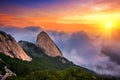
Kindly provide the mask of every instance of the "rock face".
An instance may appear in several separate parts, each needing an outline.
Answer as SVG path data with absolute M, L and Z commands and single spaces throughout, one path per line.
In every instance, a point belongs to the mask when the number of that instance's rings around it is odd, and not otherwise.
M 16 41 L 11 35 L 4 33 L 6 32 L 0 31 L 0 52 L 1 52 L 13 58 L 16 58 L 21 59 L 27 61 L 31 61 L 32 59 L 27 55 Z
M 38 47 L 44 49 L 45 53 L 49 56 L 54 57 L 61 56 L 62 58 L 62 54 L 60 50 L 57 46 L 49 36 L 46 32 L 43 31 L 38 34 L 36 43 Z

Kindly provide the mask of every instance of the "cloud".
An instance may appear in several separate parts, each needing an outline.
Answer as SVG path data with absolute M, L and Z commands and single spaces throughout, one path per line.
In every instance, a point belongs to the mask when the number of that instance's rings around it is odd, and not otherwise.
M 2 30 L 12 35 L 17 41 L 21 40 L 25 40 L 33 42 L 37 41 L 36 40 L 37 35 L 41 30 L 41 28 L 39 27 L 33 26 L 30 26 L 23 28 L 12 27 L 4 28 L 6 27 L 0 28 L 0 30 Z
M 91 35 L 86 33 L 82 31 L 70 34 L 68 33 L 62 32 L 48 31 L 48 32 L 52 38 L 56 43 L 59 47 L 63 53 L 64 56 L 75 63 L 75 64 L 85 67 L 94 71 L 101 74 L 114 75 L 119 75 L 120 73 L 120 67 L 119 63 L 120 61 L 119 57 L 120 57 L 119 53 L 109 53 L 110 50 L 115 52 L 117 52 L 115 51 L 120 52 L 119 48 L 120 46 L 118 48 L 114 46 L 115 44 L 114 45 L 112 44 L 111 46 L 117 49 L 111 49 L 109 50 L 105 48 L 102 46 L 100 46 L 105 44 L 102 44 L 98 37 L 97 38 L 93 38 L 93 35 L 91 38 Z M 109 52 L 107 53 L 100 52 L 104 49 L 103 48 L 107 51 Z
M 45 30 L 55 42 L 62 52 L 65 57 L 76 64 L 87 68 L 101 74 L 114 75 L 119 75 L 120 73 L 120 60 L 119 58 L 120 56 L 119 51 L 120 53 L 119 46 L 120 48 L 119 40 L 116 44 L 115 42 L 110 45 L 104 45 L 100 42 L 102 42 L 99 37 L 101 36 L 96 37 L 92 36 L 93 35 L 87 33 L 83 31 L 74 32 L 74 33 L 59 32 L 55 31 L 51 31 Z M 10 27 L 8 28 L 0 28 L 0 30 L 2 30 L 12 35 L 17 41 L 22 40 L 26 40 L 35 43 L 37 35 L 42 30 L 40 27 L 30 26 L 29 27 L 23 28 Z
M 116 64 L 120 65 L 120 48 L 119 50 L 120 46 L 120 43 L 115 43 L 115 42 L 111 44 L 106 46 L 103 46 L 102 51 L 102 53 L 109 57 L 111 61 L 115 62 Z
M 115 11 L 119 11 L 120 7 L 119 4 L 120 4 L 120 0 L 97 0 L 95 3 L 95 5 L 99 5 L 100 8 L 100 4 L 102 6 L 106 6 L 106 9 L 103 11 L 109 11 L 114 12 Z
M 93 57 L 96 57 L 98 59 L 97 57 L 99 57 L 100 51 L 98 51 L 99 49 L 100 48 L 96 49 L 96 46 L 92 43 L 92 39 L 86 34 L 88 33 L 86 33 L 82 31 L 81 32 L 77 32 L 72 34 L 68 34 L 64 33 L 60 34 L 60 37 L 58 33 L 58 35 L 54 34 L 51 35 L 55 38 L 53 38 L 56 42 L 58 45 L 58 41 L 56 40 L 59 40 L 59 43 L 62 43 L 60 47 L 63 52 L 66 57 L 70 57 L 70 60 L 74 54 L 74 57 L 78 57 L 80 58 L 75 60 L 77 60 L 76 62 L 80 61 L 78 60 L 80 59 L 86 62 L 86 64 L 90 64 L 89 63 L 90 60 L 93 64 L 95 60 L 92 59 L 96 59 Z M 72 55 L 70 56 L 66 56 L 67 55 Z

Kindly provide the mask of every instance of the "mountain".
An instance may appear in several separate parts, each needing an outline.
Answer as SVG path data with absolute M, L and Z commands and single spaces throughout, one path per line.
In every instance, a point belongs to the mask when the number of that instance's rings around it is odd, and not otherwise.
M 26 53 L 34 60 L 31 61 L 36 63 L 34 64 L 37 64 L 36 67 L 40 67 L 41 64 L 42 68 L 44 65 L 44 68 L 49 69 L 54 69 L 52 68 L 57 69 L 64 69 L 71 66 L 76 66 L 74 64 L 65 58 L 60 56 L 54 57 L 49 56 L 46 54 L 45 53 L 43 49 L 41 48 L 40 48 L 33 43 L 25 41 L 19 41 L 19 43 Z
M 33 59 L 30 61 L 24 61 L 20 58 L 14 57 L 16 58 L 11 58 L 11 56 L 6 56 L 5 52 L 3 51 L 0 52 L 0 79 L 3 79 L 6 74 L 9 74 L 8 77 L 6 77 L 6 80 L 116 80 L 115 78 L 102 76 L 97 74 L 94 72 L 80 66 L 75 65 L 75 64 L 68 60 L 64 57 L 60 55 L 59 56 L 55 54 L 56 56 L 56 57 L 51 56 L 45 53 L 46 52 L 44 48 L 43 50 L 43 47 L 39 47 L 39 46 L 33 43 L 26 41 L 19 41 L 19 44 L 17 42 L 17 45 L 20 45 L 19 47 L 21 46 L 25 53 Z M 47 39 L 51 40 L 49 36 L 44 32 L 41 32 L 43 37 L 45 36 L 46 37 L 47 35 Z M 1 35 L 8 35 L 7 33 L 1 32 Z M 0 39 L 4 40 L 4 37 L 1 37 Z M 13 47 L 13 52 L 14 50 L 17 47 Z M 4 46 L 6 45 L 2 43 L 0 43 Z M 15 75 L 11 75 L 8 73 L 11 73 Z M 13 45 L 16 43 L 10 43 Z M 9 46 L 11 50 L 11 48 L 13 46 Z M 48 46 L 48 48 L 50 44 L 51 45 L 50 43 Z M 12 40 L 11 40 L 9 41 L 14 41 Z M 53 43 L 55 44 L 52 40 Z M 0 47 L 1 49 L 1 45 Z
M 0 52 L 4 53 L 4 54 L 9 56 L 13 58 L 17 58 L 28 61 L 31 61 L 31 58 L 27 55 L 16 41 L 11 35 L 4 33 L 6 32 L 0 31 Z
M 62 54 L 60 50 L 54 42 L 49 36 L 46 32 L 43 31 L 38 34 L 36 43 L 39 48 L 42 48 L 47 55 L 52 57 L 61 56 L 62 58 Z
M 5 71 L 3 70 L 5 65 L 9 66 L 8 68 L 16 74 L 18 76 L 13 76 L 8 78 L 8 80 L 116 80 L 115 78 L 102 76 L 95 73 L 87 69 L 76 65 L 71 62 L 65 58 L 63 57 L 57 56 L 59 57 L 51 57 L 45 54 L 43 50 L 34 44 L 30 42 L 24 41 L 19 41 L 19 43 L 27 54 L 32 58 L 32 61 L 29 62 L 20 60 L 21 59 L 14 58 L 10 58 L 10 57 L 3 54 L 0 54 L 0 72 L 2 69 L 3 74 L 2 75 L 6 74 L 4 73 Z

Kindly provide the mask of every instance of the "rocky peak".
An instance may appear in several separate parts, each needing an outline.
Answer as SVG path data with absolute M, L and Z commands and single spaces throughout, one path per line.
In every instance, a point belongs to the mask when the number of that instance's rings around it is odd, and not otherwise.
M 62 58 L 62 54 L 60 50 L 54 42 L 49 36 L 46 32 L 43 31 L 38 34 L 36 43 L 38 47 L 44 49 L 45 53 L 49 56 L 54 57 L 61 56 Z
M 31 61 L 31 59 L 24 51 L 16 41 L 11 35 L 4 33 L 6 32 L 0 31 L 0 52 L 5 54 L 6 55 L 7 55 L 13 58 L 17 58 L 28 61 Z

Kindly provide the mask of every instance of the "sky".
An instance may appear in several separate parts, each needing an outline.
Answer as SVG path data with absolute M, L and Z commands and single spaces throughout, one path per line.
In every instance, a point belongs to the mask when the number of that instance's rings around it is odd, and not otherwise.
M 85 31 L 92 32 L 98 30 L 98 28 L 101 28 L 105 26 L 106 22 L 108 22 L 108 21 L 116 25 L 117 26 L 119 26 L 118 22 L 120 18 L 120 14 L 119 12 L 120 8 L 119 3 L 120 5 L 120 0 L 0 0 L 0 25 L 5 26 L 3 27 L 8 27 L 12 26 L 16 27 L 23 28 L 27 26 L 39 26 L 45 29 L 50 30 L 60 31 L 71 32 L 79 31 L 83 30 Z
M 120 0 L 0 0 L 0 30 L 2 30 L 12 35 L 17 41 L 22 40 L 30 41 L 31 42 L 35 43 L 37 35 L 42 31 L 46 31 L 59 47 L 65 57 L 76 64 L 87 68 L 101 74 L 118 75 L 120 74 L 120 52 L 119 48 L 120 46 L 120 28 L 119 30 L 120 22 L 119 24 L 120 18 Z

